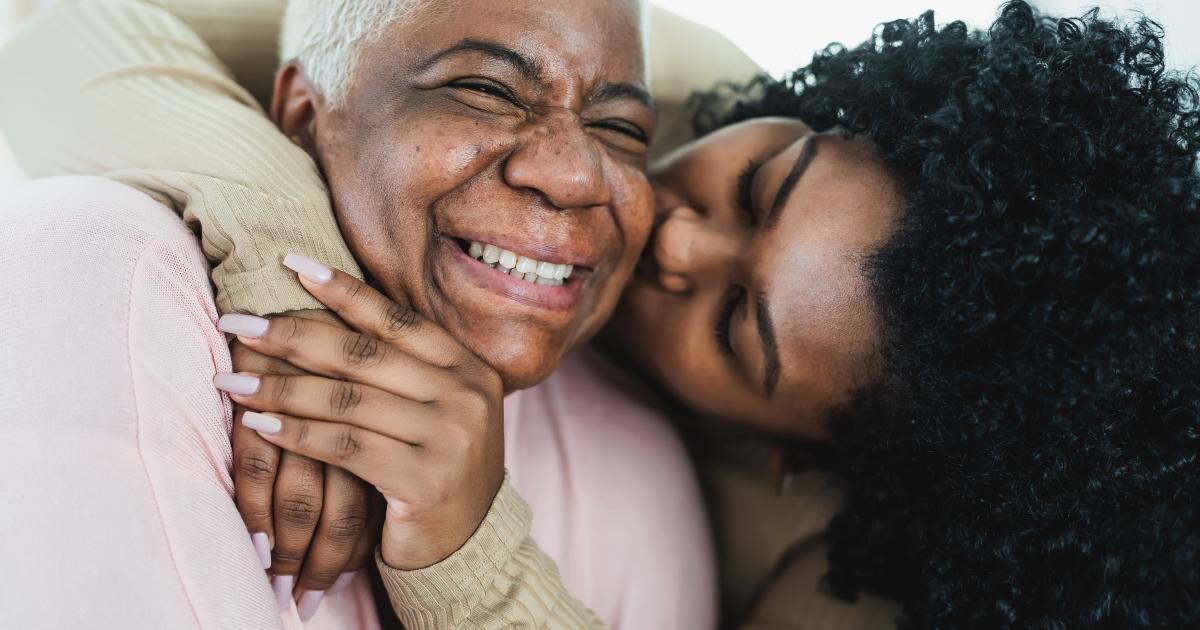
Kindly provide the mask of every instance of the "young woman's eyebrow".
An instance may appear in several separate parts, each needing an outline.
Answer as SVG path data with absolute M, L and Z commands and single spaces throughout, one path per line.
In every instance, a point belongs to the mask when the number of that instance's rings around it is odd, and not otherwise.
M 768 300 L 766 294 L 760 292 L 755 295 L 755 306 L 758 334 L 764 359 L 763 376 L 763 390 L 769 398 L 774 392 L 778 383 L 781 368 L 777 342 Z
M 777 221 L 782 210 L 788 201 L 797 184 L 812 162 L 817 152 L 817 144 L 816 134 L 810 134 L 805 139 L 799 155 L 791 170 L 780 187 L 764 223 L 767 230 L 771 229 Z

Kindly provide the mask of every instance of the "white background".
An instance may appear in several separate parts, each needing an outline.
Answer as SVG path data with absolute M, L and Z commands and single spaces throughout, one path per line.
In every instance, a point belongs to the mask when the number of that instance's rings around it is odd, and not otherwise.
M 960 19 L 975 27 L 984 27 L 994 18 L 1000 0 L 684 0 L 653 0 L 666 8 L 723 32 L 757 62 L 775 75 L 805 64 L 814 52 L 833 40 L 852 45 L 865 39 L 879 22 L 901 17 L 915 17 L 927 9 L 933 9 L 941 22 Z M 1181 69 L 1200 65 L 1200 0 L 1112 0 L 1101 2 L 1078 0 L 1043 0 L 1035 3 L 1048 13 L 1059 15 L 1076 15 L 1097 3 L 1107 14 L 1128 16 L 1130 11 L 1140 10 L 1163 24 L 1167 31 L 1167 62 Z M 32 10 L 53 0 L 0 0 L 0 42 Z M 19 172 L 8 153 L 0 129 L 0 189 L 20 180 Z M 0 98 L 20 98 L 14 94 L 6 94 L 0 84 Z

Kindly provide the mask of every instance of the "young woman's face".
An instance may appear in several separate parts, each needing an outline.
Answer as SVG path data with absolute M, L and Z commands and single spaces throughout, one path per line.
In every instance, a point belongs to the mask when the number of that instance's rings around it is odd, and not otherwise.
M 902 208 L 901 189 L 867 140 L 844 138 L 839 131 L 815 134 L 794 119 L 762 118 L 727 127 L 686 146 L 653 168 L 660 223 L 608 330 L 606 341 L 692 409 L 707 416 L 748 423 L 788 437 L 819 440 L 827 437 L 823 420 L 862 379 L 870 378 L 878 328 L 863 271 L 865 260 L 885 243 Z

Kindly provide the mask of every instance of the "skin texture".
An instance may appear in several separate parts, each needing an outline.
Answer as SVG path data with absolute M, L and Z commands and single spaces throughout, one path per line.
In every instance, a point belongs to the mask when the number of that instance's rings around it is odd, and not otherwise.
M 877 340 L 876 318 L 862 269 L 863 261 L 885 243 L 901 210 L 901 188 L 868 142 L 846 139 L 837 131 L 814 135 L 795 119 L 762 118 L 722 129 L 677 151 L 652 170 L 660 214 L 657 231 L 605 337 L 606 344 L 667 389 L 688 408 L 716 418 L 746 423 L 776 434 L 811 440 L 828 439 L 824 418 L 847 398 L 855 384 L 870 377 Z M 779 359 L 778 382 L 770 392 L 764 382 L 767 361 L 758 329 L 762 302 L 767 303 Z M 767 220 L 778 193 L 803 153 L 812 157 L 773 221 Z M 738 202 L 739 181 L 748 164 L 760 164 L 749 183 L 752 219 Z M 723 350 L 714 331 L 727 305 L 733 306 L 728 328 L 732 354 Z
M 314 155 L 328 179 L 342 232 L 359 262 L 385 294 L 409 298 L 417 311 L 439 323 L 501 373 L 508 391 L 533 385 L 547 376 L 565 353 L 592 337 L 609 317 L 652 226 L 652 194 L 644 173 L 646 145 L 654 130 L 655 114 L 634 92 L 645 90 L 636 4 L 595 0 L 544 3 L 533 0 L 500 4 L 479 0 L 461 2 L 398 25 L 365 49 L 359 72 L 341 109 L 327 109 L 294 65 L 279 74 L 273 113 L 282 130 Z M 576 265 L 576 299 L 567 307 L 548 307 L 523 285 L 487 286 L 487 275 L 500 275 L 458 254 L 470 239 L 490 243 L 539 260 Z M 501 43 L 534 67 L 524 68 L 504 56 L 477 50 L 438 55 L 467 41 Z

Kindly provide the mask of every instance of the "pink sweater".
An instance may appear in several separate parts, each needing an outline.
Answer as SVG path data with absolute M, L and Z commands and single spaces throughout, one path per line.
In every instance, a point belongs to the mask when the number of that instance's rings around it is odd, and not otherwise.
M 378 628 L 366 579 L 326 599 L 316 617 L 302 626 L 293 609 L 281 617 L 232 499 L 229 403 L 210 386 L 213 373 L 231 369 L 226 339 L 218 331 L 207 265 L 194 237 L 171 211 L 131 188 L 97 178 L 71 177 L 36 181 L 0 198 L 0 286 L 0 329 L 4 335 L 0 369 L 0 626 L 18 628 L 214 629 L 219 628 Z M 715 587 L 711 546 L 697 486 L 679 440 L 663 420 L 626 394 L 600 358 L 585 353 L 568 360 L 544 385 L 511 396 L 505 401 L 507 463 L 516 487 L 534 509 L 534 538 L 559 565 L 565 585 L 610 625 L 621 628 L 713 628 Z

